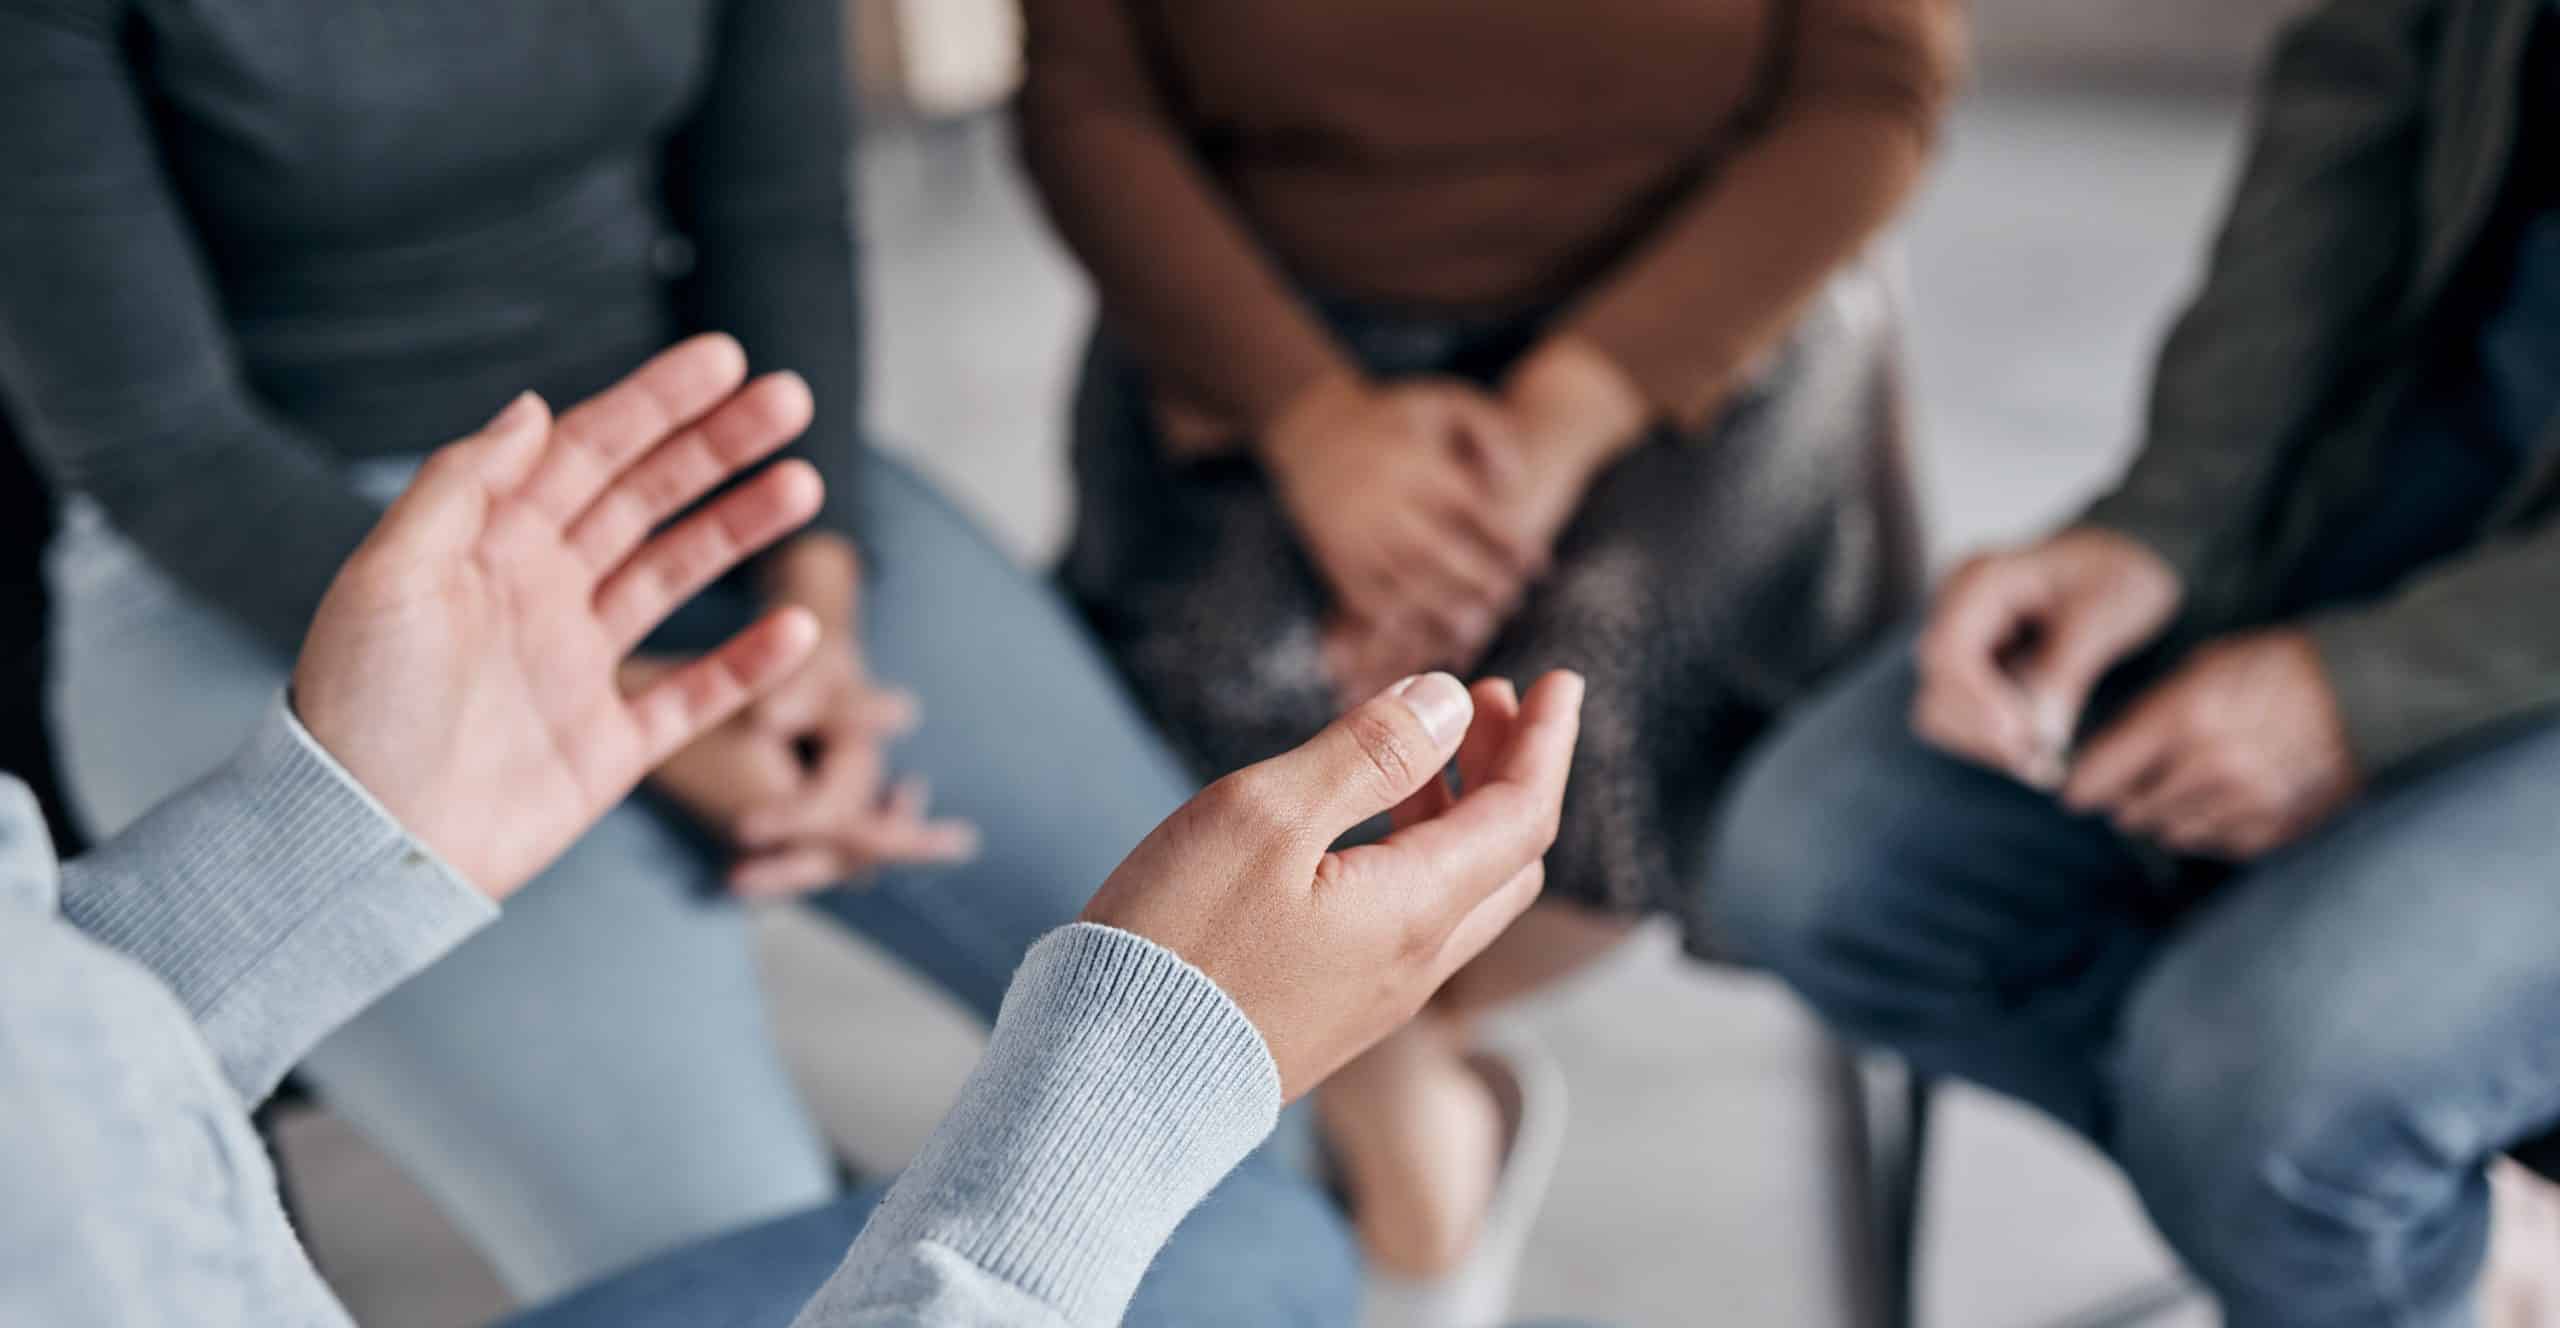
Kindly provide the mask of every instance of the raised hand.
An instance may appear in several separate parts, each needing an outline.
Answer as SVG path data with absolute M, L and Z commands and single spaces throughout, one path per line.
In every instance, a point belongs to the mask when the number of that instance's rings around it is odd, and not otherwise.
M 1083 916 L 1153 939 L 1191 962 L 1227 992 L 1261 1032 L 1278 1066 L 1285 1096 L 1296 1098 L 1410 1018 L 1445 980 L 1505 930 L 1540 893 L 1577 735 L 1583 681 L 1569 672 L 1543 677 L 1515 710 L 1507 682 L 1479 683 L 1473 693 L 1445 673 L 1409 679 L 1342 717 L 1306 745 L 1222 779 L 1183 807 L 1147 838 L 1095 895 Z M 1336 851 L 1330 846 L 1346 831 L 1392 808 L 1397 828 L 1377 843 Z M 1441 780 L 1454 756 L 1465 787 L 1454 796 Z
M 819 632 L 804 610 L 777 610 L 711 653 L 625 695 L 616 669 L 656 624 L 715 577 L 811 518 L 821 502 L 821 481 L 805 462 L 781 462 L 661 531 L 660 525 L 799 434 L 811 415 L 806 385 L 788 373 L 746 382 L 746 359 L 734 340 L 713 334 L 684 342 L 557 420 L 537 397 L 520 397 L 479 433 L 438 450 L 342 570 L 319 608 L 293 677 L 293 707 L 310 733 L 416 837 L 492 897 L 505 897 L 558 855 L 658 763 L 723 721 L 801 664 Z

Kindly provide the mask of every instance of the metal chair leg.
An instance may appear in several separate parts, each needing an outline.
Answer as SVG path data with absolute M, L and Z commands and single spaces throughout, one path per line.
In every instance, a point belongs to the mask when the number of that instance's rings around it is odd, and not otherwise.
M 1872 1056 L 1861 1072 L 1874 1141 L 1871 1168 L 1881 1309 L 1876 1320 L 1889 1328 L 1915 1328 L 1918 1318 L 1919 1235 L 1927 1150 L 1934 1113 L 1936 1080 L 1900 1062 Z M 2057 1323 L 2052 1328 L 2137 1328 L 2198 1300 L 2201 1292 L 2182 1278 L 2169 1278 L 2127 1290 Z
M 1833 1114 L 1835 1161 L 1832 1173 L 1839 1190 L 1838 1209 L 1851 1225 L 1840 1241 L 1855 1321 L 1870 1328 L 1911 1328 L 1916 1312 L 1917 1216 L 1929 1110 L 1929 1083 L 1891 1059 L 1863 1054 L 1844 1044 L 1834 1044 L 1826 1054 L 1825 1076 Z
M 1922 1190 L 1934 1101 L 1934 1080 L 1899 1062 L 1889 1067 L 1891 1077 L 1900 1080 L 1899 1128 L 1890 1134 L 1891 1149 L 1880 1149 L 1878 1160 L 1880 1183 L 1879 1238 L 1890 1295 L 1887 1324 L 1892 1328 L 1913 1328 L 1918 1318 L 1919 1243 Z

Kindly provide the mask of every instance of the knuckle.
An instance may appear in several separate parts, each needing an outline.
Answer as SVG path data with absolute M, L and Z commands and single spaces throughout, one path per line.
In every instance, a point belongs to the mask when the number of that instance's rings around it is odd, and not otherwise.
M 1399 793 L 1414 786 L 1423 774 L 1423 758 L 1412 735 L 1380 713 L 1377 707 L 1354 712 L 1345 721 L 1346 732 L 1363 757 L 1366 777 L 1376 780 L 1382 792 Z

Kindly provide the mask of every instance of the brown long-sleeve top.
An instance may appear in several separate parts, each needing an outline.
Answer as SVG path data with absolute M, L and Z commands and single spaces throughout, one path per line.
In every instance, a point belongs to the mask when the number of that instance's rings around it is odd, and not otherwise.
M 1613 358 L 1664 417 L 1692 421 L 1711 411 L 1759 351 L 1775 343 L 1827 277 L 1888 219 L 1916 182 L 1960 63 L 1961 0 L 1218 0 L 1027 0 L 1029 75 L 1020 108 L 1024 153 L 1060 232 L 1093 273 L 1108 315 L 1172 392 L 1250 429 L 1270 420 L 1302 389 L 1350 364 L 1298 293 L 1303 288 L 1400 307 L 1488 313 L 1562 303 L 1561 325 Z

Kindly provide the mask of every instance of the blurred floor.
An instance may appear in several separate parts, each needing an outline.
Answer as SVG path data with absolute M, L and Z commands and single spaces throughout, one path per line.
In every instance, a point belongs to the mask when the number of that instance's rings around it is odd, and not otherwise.
M 2146 353 L 2189 275 L 2226 172 L 2239 105 L 2228 98 L 2014 90 L 1982 95 L 1956 118 L 1942 170 L 1907 235 L 1927 488 L 1942 554 L 2035 528 L 2064 512 L 2118 463 L 2131 435 Z M 1572 1077 L 1577 1109 L 1561 1179 L 1531 1252 L 1521 1309 L 1637 1325 L 1825 1326 L 1843 1321 L 1829 1192 L 1820 1173 L 1815 1040 L 1788 997 L 1762 982 L 1685 968 L 1662 936 L 1650 936 L 1604 970 L 1525 1014 L 1554 1042 Z M 876 421 L 1029 559 L 1055 548 L 1066 511 L 1056 426 L 1088 297 L 1033 215 L 993 134 L 982 129 L 885 136 L 866 155 Z M 2120 1184 L 2075 1142 L 2003 1105 L 1965 1095 L 1947 1115 L 1926 1211 L 1925 1321 L 1948 1328 L 2007 1328 L 2043 1323 L 2166 1267 Z M 784 911 L 764 927 L 784 1035 L 836 1138 L 867 1167 L 892 1167 L 921 1141 L 974 1054 L 968 1024 L 856 944 Z M 449 1328 L 481 1321 L 504 1305 L 495 1284 L 396 1174 L 331 1119 L 303 1119 L 286 1143 L 315 1248 L 361 1321 L 379 1328 Z

